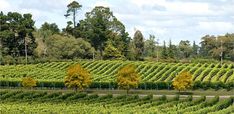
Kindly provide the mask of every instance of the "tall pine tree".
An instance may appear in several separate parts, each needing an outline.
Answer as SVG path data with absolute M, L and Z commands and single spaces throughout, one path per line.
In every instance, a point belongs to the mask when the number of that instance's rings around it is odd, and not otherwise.
M 163 44 L 163 48 L 161 54 L 162 58 L 165 59 L 168 57 L 167 51 L 166 42 L 164 40 Z
M 144 46 L 144 39 L 142 34 L 141 31 L 137 30 L 134 35 L 133 39 L 134 49 L 136 60 L 143 60 Z
M 168 53 L 168 57 L 173 58 L 174 58 L 174 54 L 175 54 L 173 50 L 173 48 L 171 40 L 169 42 Z

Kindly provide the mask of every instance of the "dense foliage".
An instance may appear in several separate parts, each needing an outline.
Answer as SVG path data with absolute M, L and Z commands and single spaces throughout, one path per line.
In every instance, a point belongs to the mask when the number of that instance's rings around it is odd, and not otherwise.
M 35 87 L 37 82 L 35 82 L 37 81 L 30 77 L 24 77 L 22 80 L 22 86 L 26 88 L 30 88 Z
M 65 86 L 67 86 L 69 88 L 73 88 L 77 89 L 77 88 L 82 90 L 88 87 L 89 87 L 89 86 L 91 83 L 91 77 L 89 72 L 83 68 L 78 64 L 75 65 L 68 68 L 67 75 L 64 80 Z
M 108 59 L 135 60 L 166 61 L 170 62 L 181 61 L 185 61 L 205 59 L 210 63 L 210 59 L 221 60 L 221 59 L 225 60 L 234 61 L 234 33 L 228 33 L 224 35 L 215 36 L 211 35 L 207 35 L 201 38 L 200 47 L 197 42 L 191 42 L 187 40 L 181 40 L 177 46 L 171 40 L 167 42 L 160 39 L 161 38 L 151 34 L 148 38 L 142 34 L 140 30 L 135 30 L 134 36 L 131 38 L 126 30 L 124 25 L 114 14 L 110 8 L 102 6 L 95 6 L 92 10 L 85 13 L 85 18 L 81 20 L 77 19 L 78 15 L 83 15 L 78 11 L 82 9 L 82 5 L 75 1 L 73 1 L 67 5 L 65 17 L 72 17 L 72 21 L 68 21 L 66 27 L 61 30 L 58 27 L 56 23 L 52 23 L 44 22 L 39 29 L 34 27 L 35 22 L 32 18 L 32 14 L 22 14 L 15 12 L 8 12 L 5 14 L 0 11 L 0 64 L 7 64 L 28 63 L 40 61 L 72 60 L 77 58 L 88 59 Z
M 46 47 L 47 48 L 46 52 L 48 57 L 56 58 L 61 59 L 70 59 L 78 57 L 82 58 L 86 58 L 88 59 L 92 58 L 92 54 L 94 51 L 94 49 L 92 48 L 90 43 L 86 41 L 81 38 L 78 38 L 76 39 L 73 37 L 58 35 L 51 35 L 48 40 L 45 41 Z
M 127 65 L 125 66 L 120 69 L 119 70 L 117 76 L 117 83 L 119 87 L 127 90 L 127 94 L 129 90 L 133 88 L 136 88 L 138 85 L 140 81 L 140 77 L 138 73 L 137 73 L 134 65 Z
M 11 57 L 25 56 L 30 55 L 28 56 L 32 56 L 35 48 L 36 48 L 36 45 L 35 38 L 32 33 L 34 30 L 34 28 L 33 27 L 35 22 L 32 19 L 32 15 L 30 14 L 22 14 L 15 12 L 9 12 L 6 14 L 5 14 L 2 12 L 0 12 L 0 62 L 1 64 L 4 58 L 9 60 L 10 59 L 14 59 Z
M 185 71 L 183 71 L 177 75 L 174 79 L 172 85 L 173 83 L 174 88 L 180 91 L 183 90 L 185 90 L 192 87 L 192 76 L 189 72 Z

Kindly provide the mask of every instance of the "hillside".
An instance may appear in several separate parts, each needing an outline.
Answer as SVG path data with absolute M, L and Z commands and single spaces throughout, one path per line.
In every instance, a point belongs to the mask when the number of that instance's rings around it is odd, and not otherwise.
M 66 73 L 66 69 L 71 65 L 79 63 L 80 64 L 89 71 L 90 71 L 92 75 L 93 81 L 98 82 L 106 82 L 115 81 L 116 76 L 118 69 L 127 64 L 134 64 L 136 67 L 138 72 L 141 76 L 143 82 L 154 82 L 161 81 L 168 82 L 172 81 L 176 74 L 182 71 L 186 70 L 190 72 L 193 76 L 193 81 L 201 81 L 216 82 L 220 81 L 226 83 L 230 82 L 234 82 L 234 64 L 224 64 L 221 66 L 220 64 L 216 64 L 184 63 L 163 63 L 149 62 L 117 61 L 89 61 L 83 60 L 85 61 L 69 62 L 58 62 L 44 63 L 25 65 L 10 65 L 0 66 L 0 79 L 12 79 L 21 80 L 22 77 L 26 76 L 30 76 L 38 80 L 46 80 L 50 81 L 51 80 L 62 81 Z

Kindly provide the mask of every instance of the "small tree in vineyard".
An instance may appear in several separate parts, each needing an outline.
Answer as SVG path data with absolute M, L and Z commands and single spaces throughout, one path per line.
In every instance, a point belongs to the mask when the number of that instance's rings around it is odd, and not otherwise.
M 75 88 L 76 91 L 79 87 L 80 90 L 84 90 L 85 88 L 89 87 L 89 86 L 91 83 L 91 76 L 89 72 L 83 68 L 78 64 L 70 67 L 69 68 L 67 72 L 67 76 L 65 78 L 64 83 L 65 81 L 65 86 L 69 88 Z
M 35 87 L 37 82 L 36 83 L 36 79 L 35 81 L 32 77 L 25 77 L 23 78 L 21 83 L 23 87 L 28 88 L 30 88 Z
M 140 77 L 138 73 L 136 72 L 135 67 L 136 66 L 131 65 L 127 65 L 125 66 L 118 71 L 117 78 L 117 83 L 120 89 L 121 88 L 126 89 L 127 91 L 127 95 L 129 91 L 132 88 L 136 88 L 138 85 L 140 81 Z
M 173 81 L 172 85 L 173 85 L 175 89 L 179 90 L 179 92 L 187 89 L 191 87 L 192 85 L 193 80 L 192 82 L 192 76 L 189 72 L 185 71 L 184 71 L 180 73 L 175 77 L 175 79 Z

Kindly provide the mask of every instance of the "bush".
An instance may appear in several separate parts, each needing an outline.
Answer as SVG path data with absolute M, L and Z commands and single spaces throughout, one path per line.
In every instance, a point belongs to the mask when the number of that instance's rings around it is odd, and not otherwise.
M 1 63 L 9 65 L 16 63 L 15 59 L 11 56 L 9 55 L 3 57 L 3 62 Z
M 91 76 L 89 72 L 83 68 L 78 64 L 73 66 L 72 66 L 68 69 L 67 73 L 67 77 L 66 75 L 64 82 L 66 87 L 70 88 L 74 88 L 76 89 L 78 88 L 82 90 L 85 88 L 89 87 L 89 86 L 91 83 Z
M 139 86 L 138 85 L 140 81 L 140 77 L 138 73 L 137 73 L 134 65 L 127 65 L 125 66 L 118 71 L 117 78 L 117 83 L 119 87 L 127 90 L 127 94 L 128 92 L 131 88 L 135 88 Z
M 175 89 L 179 90 L 179 91 L 188 89 L 189 88 L 192 86 L 192 76 L 189 72 L 185 71 L 184 71 L 180 73 L 175 77 L 176 78 L 172 81 L 174 82 L 172 83 Z
M 22 80 L 22 86 L 26 88 L 30 88 L 35 87 L 37 83 L 36 80 L 35 80 L 31 77 L 24 77 Z

